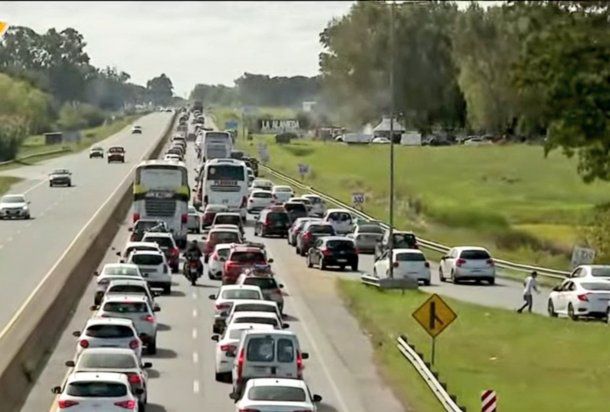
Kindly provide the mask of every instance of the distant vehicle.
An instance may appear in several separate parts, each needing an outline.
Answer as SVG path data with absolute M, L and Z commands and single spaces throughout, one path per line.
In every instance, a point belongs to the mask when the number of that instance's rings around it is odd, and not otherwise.
M 450 278 L 456 285 L 463 280 L 474 280 L 478 282 L 484 280 L 491 285 L 495 284 L 495 265 L 493 260 L 489 253 L 485 248 L 479 247 L 463 246 L 465 247 L 455 247 L 449 250 L 447 254 L 441 258 L 439 266 L 439 278 L 443 282 Z
M 9 194 L 11 195 L 6 195 L 0 198 L 0 219 L 11 219 L 13 218 L 30 219 L 30 211 L 29 207 L 30 203 L 23 194 Z
M 335 236 L 336 234 L 333 226 L 329 223 L 314 221 L 310 221 L 305 223 L 301 231 L 296 237 L 296 253 L 302 256 L 306 256 L 309 250 L 316 241 L 319 238 L 327 236 Z
M 548 303 L 548 312 L 550 316 L 555 317 L 560 314 L 565 315 L 574 320 L 585 317 L 602 318 L 607 320 L 609 313 L 608 303 L 610 300 L 610 282 L 604 279 L 582 278 L 569 278 L 564 281 L 553 289 L 549 296 Z
M 123 147 L 119 146 L 113 146 L 115 147 L 110 147 L 108 150 L 107 157 L 107 161 L 108 163 L 115 162 L 119 162 L 124 163 L 125 161 L 125 151 Z
M 211 294 L 208 298 L 215 301 L 214 307 L 215 311 L 213 329 L 213 333 L 219 333 L 220 327 L 219 325 L 223 324 L 235 300 L 263 300 L 264 298 L 262 292 L 258 286 L 246 285 L 222 285 L 217 295 Z
M 211 279 L 218 280 L 222 279 L 222 275 L 224 270 L 224 265 L 228 257 L 231 250 L 232 244 L 216 244 L 213 251 L 210 256 L 208 260 L 207 271 L 208 269 L 208 277 Z
M 295 221 L 297 218 L 306 217 L 309 215 L 309 211 L 305 203 L 295 199 L 284 203 L 283 206 L 288 214 L 291 223 Z
M 156 309 L 160 306 L 155 302 L 154 297 L 158 296 L 158 292 L 153 293 L 148 286 L 147 282 L 143 280 L 116 279 L 111 281 L 106 291 L 105 296 L 112 295 L 130 295 L 146 297 L 151 308 L 156 311 Z
M 355 244 L 353 240 L 345 237 L 336 236 L 330 237 L 330 236 L 317 239 L 312 248 L 309 249 L 307 256 L 307 266 L 311 268 L 315 265 L 319 265 L 320 269 L 324 270 L 329 266 L 337 266 L 343 271 L 347 265 L 351 267 L 353 271 L 358 271 L 358 255 Z
M 94 294 L 94 304 L 96 305 L 100 304 L 111 281 L 119 279 L 134 280 L 138 280 L 143 281 L 144 279 L 137 265 L 122 263 L 111 263 L 109 264 L 105 264 L 101 272 L 102 273 L 94 272 L 94 275 L 97 276 L 96 285 L 96 290 Z
M 467 146 L 473 146 L 488 145 L 493 143 L 492 141 L 487 139 L 483 137 L 471 137 L 466 140 L 463 144 Z
M 351 214 L 348 210 L 344 209 L 328 209 L 324 216 L 323 221 L 327 222 L 332 224 L 337 234 L 346 234 L 352 232 L 353 228 L 353 218 Z
M 214 159 L 206 162 L 204 168 L 201 185 L 203 194 L 203 204 L 217 204 L 226 205 L 230 211 L 239 213 L 243 220 L 246 221 L 247 215 L 247 205 L 248 187 L 247 168 L 244 162 L 233 159 Z
M 134 224 L 134 226 L 128 229 L 132 233 L 130 239 L 132 241 L 141 241 L 145 233 L 151 231 L 156 232 L 167 233 L 170 231 L 165 222 L 161 220 L 155 219 L 138 219 Z
M 276 303 L 278 307 L 280 314 L 283 313 L 284 301 L 282 290 L 285 286 L 282 284 L 277 282 L 275 278 L 271 275 L 252 275 L 248 273 L 243 273 L 237 278 L 236 285 L 251 285 L 258 286 L 261 290 L 265 299 Z M 279 317 L 281 323 L 282 316 Z
M 348 144 L 369 144 L 373 138 L 373 134 L 351 133 L 346 133 L 335 138 L 336 141 L 341 142 Z
M 244 156 L 244 154 L 242 151 L 236 150 L 232 150 L 230 154 L 230 158 L 236 159 L 239 160 L 243 160 Z
M 201 219 L 198 211 L 196 210 L 194 206 L 190 205 L 188 207 L 188 216 L 187 229 L 195 233 L 200 233 L 201 231 Z
M 316 412 L 318 409 L 316 405 L 322 401 L 322 396 L 315 394 L 312 395 L 305 381 L 297 379 L 279 379 L 273 377 L 269 378 L 262 378 L 252 379 L 247 382 L 243 391 L 243 395 L 239 398 L 233 394 L 233 399 L 237 398 L 236 403 L 236 407 L 238 411 L 273 410 L 288 410 L 309 411 Z
M 102 147 L 96 146 L 91 148 L 89 154 L 89 158 L 104 158 L 104 150 Z
M 259 190 L 266 190 L 271 192 L 274 186 L 273 182 L 267 179 L 258 179 L 258 178 L 253 181 L 251 186 L 250 191 L 251 192 L 258 189 Z
M 308 199 L 311 205 L 310 214 L 311 215 L 322 217 L 326 211 L 326 205 L 324 200 L 320 196 L 313 194 L 304 194 L 300 198 Z
M 248 212 L 252 214 L 258 213 L 262 210 L 268 207 L 274 203 L 273 195 L 271 191 L 265 190 L 261 190 L 257 189 L 251 192 L 248 199 L 247 208 Z
M 571 278 L 585 278 L 589 280 L 593 280 L 598 279 L 600 280 L 605 279 L 610 279 L 610 265 L 581 265 L 576 267 L 569 276 Z
M 203 102 L 200 100 L 195 100 L 192 105 L 191 111 L 193 112 L 197 112 L 202 113 L 203 111 Z
M 203 252 L 204 254 L 204 262 L 207 263 L 210 256 L 214 249 L 216 244 L 225 243 L 242 243 L 242 239 L 241 234 L 238 228 L 233 229 L 217 228 L 212 228 L 208 233 L 206 240 L 204 242 L 205 247 Z
M 82 331 L 74 331 L 72 335 L 78 338 L 76 353 L 77 359 L 83 351 L 90 348 L 105 347 L 109 347 L 128 348 L 134 351 L 138 358 L 141 359 L 142 351 L 142 342 L 131 319 L 112 317 L 93 317 L 88 319 L 85 326 Z
M 151 231 L 145 233 L 142 239 L 143 242 L 153 242 L 158 244 L 166 259 L 173 273 L 177 273 L 179 269 L 180 251 L 171 233 L 155 232 L 149 232 Z
M 296 247 L 297 237 L 302 230 L 306 223 L 311 222 L 322 222 L 321 218 L 309 217 L 305 217 L 301 218 L 298 218 L 293 222 L 288 231 L 287 241 L 289 245 Z
M 385 137 L 376 137 L 372 139 L 371 143 L 376 144 L 389 144 L 391 143 L 390 139 L 389 139 Z
M 429 286 L 431 281 L 430 265 L 422 252 L 418 249 L 393 249 L 393 256 L 392 260 L 393 266 L 393 274 L 394 278 L 410 278 Z M 374 275 L 380 278 L 386 278 L 389 274 L 389 250 L 386 250 L 374 264 Z
M 181 247 L 186 246 L 188 227 L 188 206 L 190 198 L 190 189 L 188 185 L 188 176 L 185 164 L 180 162 L 171 162 L 155 160 L 141 162 L 135 170 L 134 195 L 134 200 L 132 208 L 132 216 L 133 222 L 143 219 L 152 219 L 164 221 L 172 233 L 177 244 Z
M 208 204 L 205 208 L 202 217 L 202 228 L 205 229 L 211 227 L 213 223 L 216 214 L 222 212 L 228 211 L 228 207 L 225 205 L 212 204 Z
M 279 185 L 275 185 L 277 186 L 273 186 L 272 193 L 274 200 L 279 203 L 284 203 L 294 196 L 294 190 L 289 186 Z
M 115 410 L 119 408 L 137 410 L 138 398 L 136 397 L 142 394 L 141 389 L 136 390 L 135 394 L 132 393 L 127 375 L 121 373 L 101 372 L 81 372 L 77 373 L 71 373 L 67 378 L 64 387 L 57 386 L 52 389 L 53 393 L 58 395 L 58 404 L 60 409 L 68 408 L 77 405 L 74 411 L 102 410 L 106 411 Z
M 164 160 L 169 161 L 180 162 L 182 161 L 182 157 L 180 156 L 181 155 L 168 153 L 164 156 Z
M 137 125 L 134 125 L 132 128 L 131 133 L 134 134 L 142 134 L 142 130 L 141 126 Z
M 271 300 L 237 300 L 239 301 L 234 301 L 232 306 L 228 313 L 226 320 L 230 320 L 235 313 L 244 312 L 263 312 L 274 313 L 278 318 L 278 319 L 282 320 L 282 315 L 280 311 L 276 302 Z M 219 333 L 224 333 L 224 326 L 226 325 L 221 325 L 221 332 Z
M 72 184 L 71 178 L 72 174 L 69 170 L 65 169 L 54 169 L 49 175 L 49 186 L 51 187 L 59 185 L 70 187 Z
M 133 251 L 127 259 L 127 263 L 137 265 L 143 277 L 147 282 L 150 288 L 161 288 L 166 296 L 171 293 L 171 275 L 168 263 L 163 253 L 156 251 Z
M 212 131 L 206 131 L 203 136 L 202 145 L 203 160 L 207 161 L 215 159 L 221 159 L 230 158 L 233 145 L 231 136 L 228 132 Z
M 358 224 L 353 232 L 346 235 L 355 241 L 358 249 L 359 253 L 374 253 L 377 244 L 382 241 L 385 231 L 381 226 L 373 224 Z
M 400 248 L 411 249 L 417 249 L 418 245 L 416 236 L 412 232 L 406 231 L 393 231 L 392 233 L 393 243 L 392 247 L 396 249 L 402 249 Z M 389 248 L 390 236 L 389 230 L 386 230 L 383 235 L 382 239 L 375 247 L 375 259 L 379 259 L 382 254 Z
M 254 232 L 255 236 L 265 237 L 271 235 L 275 235 L 283 237 L 287 235 L 288 229 L 290 226 L 290 217 L 283 207 L 272 207 L 274 208 L 263 209 L 255 223 Z
M 241 233 L 242 237 L 245 235 L 244 229 L 243 222 L 239 213 L 229 212 L 219 212 L 215 215 L 212 227 L 215 228 L 219 225 L 234 225 L 238 227 Z
M 268 259 L 266 254 L 261 248 L 244 245 L 233 245 L 225 262 L 222 277 L 222 281 L 223 285 L 234 284 L 240 275 L 247 269 L 257 265 L 266 265 L 273 262 L 273 259 Z

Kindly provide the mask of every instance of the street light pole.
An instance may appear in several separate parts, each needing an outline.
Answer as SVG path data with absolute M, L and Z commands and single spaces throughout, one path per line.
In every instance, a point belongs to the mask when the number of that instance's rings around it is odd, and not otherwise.
M 394 88 L 394 30 L 394 16 L 395 2 L 392 2 L 390 8 L 390 21 L 389 46 L 390 60 L 389 77 L 390 99 L 390 160 L 389 158 L 390 176 L 389 215 L 389 240 L 388 245 L 389 249 L 389 253 L 388 257 L 389 261 L 389 278 L 393 279 L 394 275 L 393 247 L 394 248 L 393 230 L 394 222 L 394 113 L 395 109 Z

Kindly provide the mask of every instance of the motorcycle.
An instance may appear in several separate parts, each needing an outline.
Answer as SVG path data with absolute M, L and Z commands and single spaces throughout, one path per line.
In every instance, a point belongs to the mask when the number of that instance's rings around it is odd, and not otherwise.
M 197 280 L 203 273 L 203 265 L 201 261 L 198 257 L 192 256 L 187 256 L 183 268 L 183 273 L 186 278 L 190 281 L 193 286 L 195 285 Z

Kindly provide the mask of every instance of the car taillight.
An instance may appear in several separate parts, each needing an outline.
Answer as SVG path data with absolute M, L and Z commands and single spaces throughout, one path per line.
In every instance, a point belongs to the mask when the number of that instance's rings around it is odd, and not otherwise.
M 218 310 L 228 309 L 230 308 L 230 304 L 224 303 L 220 303 L 222 304 L 216 304 L 215 307 Z
M 89 347 L 89 342 L 85 339 L 81 339 L 79 343 L 81 347 L 86 349 L 87 348 Z
M 225 272 L 229 272 L 234 269 L 240 267 L 240 265 L 234 262 L 226 262 L 225 265 Z
M 208 197 L 206 194 L 203 199 L 204 199 L 203 202 L 205 204 L 209 203 L 208 202 Z
M 134 339 L 129 342 L 129 346 L 131 349 L 135 349 L 139 347 L 139 341 L 136 339 Z
M 324 256 L 330 256 L 332 254 L 331 250 L 327 249 L 322 249 L 321 251 Z
M 399 267 L 399 263 L 400 264 L 398 261 L 394 261 L 392 266 L 395 268 Z
M 170 255 L 173 257 L 178 257 L 179 255 L 179 249 L 175 247 L 174 247 L 170 249 Z
M 303 239 L 306 240 L 311 240 L 313 236 L 311 233 L 312 232 L 305 232 L 303 235 Z
M 425 263 L 425 267 L 428 268 L 430 267 L 430 264 L 427 260 Z
M 138 384 L 142 383 L 142 381 L 140 375 L 137 373 L 128 373 L 127 376 L 128 376 L 128 380 L 130 384 Z
M 583 293 L 585 294 L 581 294 L 577 295 L 577 298 L 579 301 L 583 301 L 587 302 L 589 301 L 588 297 L 589 293 Z
M 493 259 L 489 259 L 488 258 L 487 263 L 489 266 L 494 266 L 494 262 Z
M 140 214 L 138 213 L 134 213 L 133 216 L 133 221 L 134 223 L 138 221 L 140 218 Z
M 238 358 L 237 359 L 237 380 L 240 381 L 241 381 L 242 377 L 244 362 L 244 349 L 242 349 L 239 354 Z
M 61 409 L 70 408 L 68 407 L 74 406 L 79 404 L 78 402 L 70 400 L 59 400 L 58 403 L 58 407 Z
M 188 218 L 188 214 L 182 214 L 181 217 L 181 223 L 185 224 L 186 222 L 187 224 Z
M 220 346 L 220 350 L 224 352 L 232 351 L 236 350 L 236 346 L 235 345 L 225 344 Z
M 125 409 L 131 410 L 135 410 L 136 406 L 136 401 L 132 400 L 129 400 L 125 401 L 115 402 L 114 405 Z
M 302 356 L 300 352 L 301 351 L 297 351 L 297 374 L 299 378 L 302 378 L 302 374 L 304 367 Z
M 456 266 L 459 267 L 460 267 L 467 262 L 465 261 L 467 260 L 462 259 L 458 259 L 456 262 Z
M 141 319 L 145 321 L 150 323 L 154 323 L 155 319 L 154 316 L 150 315 L 143 315 Z

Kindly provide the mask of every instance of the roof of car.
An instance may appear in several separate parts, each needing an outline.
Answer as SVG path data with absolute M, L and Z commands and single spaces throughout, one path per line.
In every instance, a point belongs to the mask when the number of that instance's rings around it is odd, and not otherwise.
M 273 182 L 271 180 L 265 179 L 258 179 L 258 178 L 253 181 L 253 184 L 258 183 L 262 183 L 269 184 L 273 185 Z
M 277 308 L 277 302 L 269 300 L 261 300 L 245 299 L 241 299 L 243 300 L 236 301 L 233 306 L 233 308 L 240 305 L 245 304 L 258 304 L 268 306 L 276 306 Z
M 84 354 L 102 354 L 106 355 L 121 354 L 135 355 L 135 353 L 132 349 L 128 348 L 114 347 L 90 347 L 82 351 L 81 356 Z
M 247 311 L 244 311 L 242 312 L 238 312 L 234 313 L 233 318 L 234 319 L 242 317 L 247 317 L 254 316 L 266 318 L 273 318 L 277 319 L 278 317 L 277 313 L 271 312 Z
M 292 331 L 282 330 L 278 330 L 274 329 L 273 331 L 259 331 L 255 330 L 245 331 L 244 334 L 244 339 L 246 336 L 255 335 L 280 335 L 285 337 L 290 336 L 294 336 L 295 339 L 298 339 L 296 333 Z M 248 312 L 238 312 L 241 313 L 250 313 Z M 256 313 L 260 313 L 258 312 L 253 312 Z
M 96 317 L 89 318 L 86 323 L 85 329 L 90 326 L 107 324 L 122 325 L 133 327 L 133 324 L 132 320 L 124 318 L 107 317 L 103 317 L 95 316 Z
M 166 237 L 174 239 L 172 233 L 166 232 L 145 232 L 144 237 L 153 237 L 151 236 L 160 237 Z
M 273 185 L 273 190 L 280 189 L 288 189 L 292 191 L 293 190 L 291 186 L 285 185 L 275 185 L 274 187 Z
M 103 303 L 110 302 L 124 302 L 128 303 L 143 302 L 148 302 L 148 298 L 146 296 L 135 294 L 105 294 Z
M 252 190 L 251 194 L 258 193 L 266 193 L 270 194 L 271 192 L 271 191 L 267 189 L 263 189 L 257 188 Z
M 248 245 L 238 244 L 231 244 L 231 248 L 235 251 L 242 252 L 262 252 L 264 251 L 260 247 Z
M 216 244 L 215 247 L 216 250 L 221 249 L 229 249 L 235 244 L 231 243 L 218 243 L 220 244 Z
M 241 219 L 241 215 L 239 213 L 233 212 L 219 212 L 215 215 L 217 216 L 222 215 L 226 215 L 236 217 L 240 217 Z
M 147 286 L 147 281 L 143 279 L 136 279 L 121 278 L 117 279 L 111 279 L 108 287 L 109 289 L 113 286 L 120 285 L 126 285 L 143 286 Z
M 264 331 L 266 330 L 271 331 L 275 330 L 274 326 L 269 324 L 255 323 L 231 323 L 227 326 L 227 330 L 253 330 Z M 259 311 L 254 313 L 260 313 Z
M 225 285 L 220 287 L 219 293 L 229 290 L 245 290 L 243 289 L 250 290 L 257 290 L 261 291 L 259 287 L 254 285 Z
M 461 246 L 453 248 L 459 251 L 469 250 L 488 251 L 487 249 L 483 247 L 473 246 Z
M 340 208 L 330 208 L 332 209 L 328 209 L 326 213 L 328 214 L 337 212 L 346 213 L 350 214 L 351 216 L 351 212 L 349 210 Z
M 350 241 L 350 242 L 354 243 L 354 240 L 350 238 L 343 236 L 326 236 L 319 238 L 325 241 L 336 240 Z
M 135 241 L 130 241 L 126 243 L 125 248 L 125 249 L 129 248 L 140 247 L 150 247 L 159 248 L 159 245 L 155 242 Z
M 107 268 L 125 268 L 138 269 L 138 266 L 134 264 L 124 263 L 109 263 L 105 264 L 102 270 L 102 272 Z
M 303 194 L 305 195 L 301 195 L 301 197 L 306 198 L 312 197 L 313 198 L 318 198 L 322 199 L 321 198 L 319 195 L 313 194 Z
M 301 388 L 307 391 L 307 385 L 305 381 L 300 379 L 280 378 L 255 378 L 247 380 L 246 387 L 261 386 L 286 386 L 290 387 Z
M 74 382 L 95 381 L 108 381 L 119 382 L 127 385 L 128 381 L 126 375 L 122 373 L 108 372 L 74 372 L 68 377 L 67 382 L 70 383 Z
M 418 249 L 406 248 L 396 248 L 398 249 L 393 249 L 394 254 L 401 253 L 416 253 L 424 255 L 422 251 Z
M 131 252 L 131 256 L 138 255 L 155 255 L 164 256 L 164 254 L 162 251 L 158 250 L 135 250 Z
M 211 228 L 209 232 L 209 233 L 216 232 L 235 232 L 239 233 L 239 229 L 236 225 L 222 224 L 220 225 L 216 225 Z
M 580 265 L 576 268 L 574 269 L 581 268 L 610 268 L 610 265 L 606 265 L 596 264 L 595 265 L 589 264 L 582 264 L 584 265 Z

